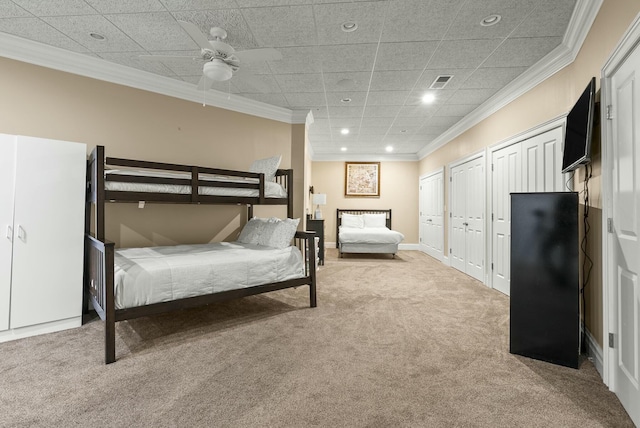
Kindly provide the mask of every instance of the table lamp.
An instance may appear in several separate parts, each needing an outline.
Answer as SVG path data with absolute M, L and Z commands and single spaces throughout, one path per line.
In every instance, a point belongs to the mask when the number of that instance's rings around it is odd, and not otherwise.
M 325 205 L 326 203 L 326 194 L 314 194 L 313 197 L 313 202 L 316 206 L 315 215 L 315 219 L 322 219 L 322 213 L 320 209 L 320 205 Z

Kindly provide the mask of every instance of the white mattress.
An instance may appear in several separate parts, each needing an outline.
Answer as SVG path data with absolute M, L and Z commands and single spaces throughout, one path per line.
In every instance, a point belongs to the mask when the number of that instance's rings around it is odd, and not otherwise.
M 354 228 L 339 226 L 339 243 L 358 244 L 362 243 L 367 244 L 398 244 L 404 240 L 404 235 L 399 232 L 391 230 L 385 227 L 369 228 Z
M 115 290 L 115 304 L 117 309 L 133 307 L 241 288 L 304 277 L 304 266 L 300 250 L 294 246 L 280 249 L 234 242 L 223 242 L 210 244 L 120 249 L 115 252 L 114 286 Z
M 187 185 L 123 182 L 105 181 L 105 190 L 118 191 L 170 193 L 173 194 L 191 194 L 191 186 Z M 200 186 L 198 191 L 200 195 L 223 196 L 250 197 L 259 197 L 259 189 L 220 187 L 212 187 Z M 191 179 L 191 174 L 187 173 L 178 173 L 147 171 L 125 170 L 106 170 L 105 174 L 122 174 L 140 176 L 171 178 Z M 227 176 L 222 176 L 203 174 L 199 174 L 199 180 L 203 181 L 210 180 L 241 183 L 258 183 L 259 179 Z M 265 184 L 265 197 L 270 198 L 287 198 L 287 192 L 279 183 L 266 181 Z

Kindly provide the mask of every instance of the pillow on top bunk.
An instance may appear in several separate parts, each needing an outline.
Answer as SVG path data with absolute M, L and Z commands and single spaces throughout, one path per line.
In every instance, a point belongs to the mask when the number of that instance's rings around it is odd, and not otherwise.
M 341 219 L 341 226 L 345 227 L 354 228 L 364 228 L 364 220 L 362 215 L 358 215 L 343 213 Z
M 371 228 L 382 228 L 386 227 L 386 214 L 380 213 L 382 214 L 369 214 L 365 213 L 363 216 L 364 223 L 364 227 Z
M 258 173 L 263 173 L 265 176 L 265 181 L 275 181 L 275 176 L 281 162 L 282 155 L 256 160 L 252 163 L 249 169 L 249 172 Z
M 300 219 L 292 219 L 288 218 L 283 220 L 271 218 L 264 226 L 257 244 L 260 245 L 282 249 L 290 246 L 297 229 Z

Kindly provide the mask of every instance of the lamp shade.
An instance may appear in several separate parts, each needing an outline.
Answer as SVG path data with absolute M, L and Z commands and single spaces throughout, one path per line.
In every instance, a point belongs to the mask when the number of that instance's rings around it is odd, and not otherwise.
M 314 194 L 313 197 L 313 204 L 318 205 L 325 205 L 327 200 L 326 198 L 326 194 Z
M 232 76 L 233 71 L 229 65 L 219 59 L 214 59 L 204 64 L 203 71 L 205 76 L 211 80 L 218 81 L 224 81 L 229 80 Z

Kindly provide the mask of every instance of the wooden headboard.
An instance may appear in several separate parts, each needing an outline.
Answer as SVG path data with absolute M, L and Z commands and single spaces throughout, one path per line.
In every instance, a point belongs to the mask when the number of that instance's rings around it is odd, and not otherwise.
M 355 215 L 368 214 L 386 214 L 386 226 L 390 229 L 392 228 L 391 215 L 391 209 L 337 209 L 336 230 L 336 249 L 339 245 L 338 241 L 339 228 L 341 224 L 342 214 L 351 214 Z

